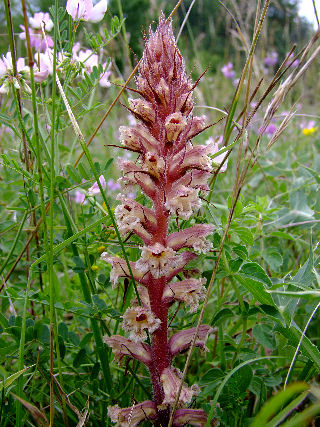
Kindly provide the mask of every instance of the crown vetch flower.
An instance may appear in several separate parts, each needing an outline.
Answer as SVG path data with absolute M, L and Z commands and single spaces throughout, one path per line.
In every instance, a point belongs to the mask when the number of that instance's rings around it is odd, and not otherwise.
M 101 21 L 103 18 L 107 9 L 107 0 L 100 0 L 94 7 L 92 0 L 68 0 L 66 6 L 66 11 L 72 18 L 75 21 L 83 20 L 95 23 Z
M 50 31 L 52 30 L 54 25 L 50 17 L 49 13 L 45 12 L 39 12 L 34 14 L 34 16 L 29 18 L 29 22 L 32 28 L 39 29 L 41 29 L 42 25 L 43 25 L 46 31 Z
M 100 194 L 100 190 L 97 182 L 95 182 L 88 190 L 88 195 L 91 196 L 95 195 Z M 103 175 L 100 175 L 99 180 L 99 181 L 103 190 L 104 189 L 106 188 L 106 183 L 105 179 Z

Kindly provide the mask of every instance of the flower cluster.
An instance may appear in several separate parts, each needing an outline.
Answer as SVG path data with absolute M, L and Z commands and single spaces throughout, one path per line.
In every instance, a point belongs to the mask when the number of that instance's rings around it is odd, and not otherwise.
M 50 17 L 49 13 L 38 12 L 32 17 L 28 17 L 30 44 L 36 51 L 34 58 L 34 76 L 36 84 L 45 80 L 53 73 L 53 40 L 48 33 L 52 31 L 54 24 Z M 81 49 L 79 41 L 73 45 L 72 54 L 62 51 L 57 53 L 57 68 L 60 72 L 71 65 L 77 72 L 81 76 L 84 78 L 84 71 L 91 73 L 94 67 L 98 67 L 99 59 L 98 55 L 89 49 Z M 24 57 L 16 60 L 17 75 L 13 75 L 13 66 L 10 52 L 0 58 L 0 93 L 8 93 L 11 82 L 16 88 L 20 88 L 30 92 L 30 89 L 26 82 L 30 79 L 30 71 L 28 66 L 26 66 Z M 76 23 L 82 20 L 92 22 L 100 22 L 104 16 L 107 9 L 107 0 L 102 0 L 93 6 L 92 0 L 67 0 L 66 9 Z M 100 77 L 99 82 L 100 86 L 106 88 L 111 85 L 109 78 L 111 73 L 109 64 L 105 61 L 102 65 L 103 71 Z M 26 31 L 24 25 L 19 25 L 22 31 L 19 35 L 19 39 L 26 40 Z
M 205 279 L 192 276 L 192 271 L 185 270 L 188 263 L 197 258 L 197 253 L 205 253 L 211 250 L 212 244 L 206 239 L 213 233 L 214 225 L 198 224 L 169 233 L 170 220 L 174 217 L 178 225 L 179 219 L 189 220 L 201 207 L 200 191 L 209 191 L 208 180 L 211 172 L 224 160 L 218 157 L 212 162 L 210 157 L 219 151 L 218 144 L 214 139 L 206 145 L 193 145 L 192 138 L 206 129 L 205 117 L 197 117 L 192 114 L 193 108 L 192 92 L 195 86 L 186 73 L 183 59 L 176 45 L 171 25 L 161 17 L 156 31 L 150 33 L 136 79 L 138 98 L 129 100 L 129 110 L 138 123 L 120 128 L 120 139 L 123 147 L 138 154 L 137 161 L 122 159 L 118 163 L 123 175 L 120 181 L 125 192 L 118 197 L 121 203 L 115 210 L 117 225 L 122 236 L 135 233 L 142 242 L 140 259 L 129 263 L 139 296 L 124 313 L 122 327 L 128 334 L 128 338 L 118 335 L 105 338 L 105 342 L 112 348 L 116 359 L 121 360 L 125 357 L 131 357 L 143 362 L 150 371 L 155 401 L 147 401 L 122 409 L 117 406 L 109 407 L 109 417 L 120 426 L 135 426 L 147 419 L 163 426 L 167 425 L 181 381 L 181 372 L 172 365 L 172 359 L 189 348 L 196 332 L 196 328 L 187 329 L 168 336 L 168 314 L 170 306 L 175 302 L 183 303 L 191 312 L 197 311 L 199 303 L 205 296 Z M 185 383 L 180 392 L 178 410 L 174 413 L 173 426 L 187 425 L 204 426 L 207 418 L 203 410 L 190 409 L 186 407 L 199 392 L 198 386 L 188 387 Z M 104 252 L 100 257 L 112 266 L 110 278 L 115 286 L 121 278 L 131 278 L 128 266 L 124 259 Z M 200 325 L 194 344 L 206 351 L 206 340 L 212 329 L 207 325 Z M 147 207 L 126 196 L 136 185 L 150 200 L 152 207 Z M 149 334 L 151 346 L 145 342 Z

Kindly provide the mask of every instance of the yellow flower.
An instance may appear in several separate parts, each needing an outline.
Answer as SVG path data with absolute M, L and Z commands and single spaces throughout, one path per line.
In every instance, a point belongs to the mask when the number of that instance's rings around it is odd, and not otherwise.
M 96 271 L 100 268 L 96 265 L 92 265 L 91 268 L 92 271 Z
M 306 136 L 308 136 L 314 134 L 317 130 L 319 128 L 315 127 L 310 127 L 312 128 L 304 128 L 302 131 L 302 133 Z
M 103 244 L 101 247 L 100 245 L 97 249 L 97 252 L 101 253 L 105 251 L 106 248 Z

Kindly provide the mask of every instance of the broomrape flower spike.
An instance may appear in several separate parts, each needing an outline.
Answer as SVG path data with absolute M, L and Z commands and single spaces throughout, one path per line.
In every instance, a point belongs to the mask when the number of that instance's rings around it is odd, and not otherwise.
M 193 107 L 192 92 L 195 86 L 186 73 L 183 59 L 176 45 L 171 24 L 161 16 L 157 30 L 150 33 L 139 68 L 136 84 L 140 98 L 129 100 L 129 110 L 135 120 L 131 120 L 131 126 L 121 126 L 120 139 L 123 147 L 138 154 L 138 161 L 122 159 L 118 163 L 123 175 L 119 181 L 122 185 L 122 193 L 117 198 L 122 202 L 115 210 L 115 216 L 119 230 L 123 236 L 134 234 L 141 240 L 141 258 L 130 264 L 133 275 L 138 284 L 138 291 L 141 305 L 134 299 L 123 315 L 122 327 L 128 334 L 127 338 L 118 335 L 105 338 L 105 342 L 113 349 L 115 359 L 119 361 L 126 357 L 134 358 L 144 363 L 150 373 L 153 389 L 153 401 L 147 401 L 122 409 L 117 406 L 110 407 L 108 413 L 112 421 L 119 426 L 135 426 L 146 420 L 151 421 L 158 427 L 168 425 L 171 412 L 181 381 L 181 374 L 172 364 L 173 358 L 188 349 L 192 343 L 196 328 L 187 329 L 168 336 L 168 312 L 174 301 L 184 305 L 192 312 L 198 309 L 199 301 L 204 300 L 206 279 L 192 276 L 200 273 L 196 270 L 186 271 L 185 266 L 198 256 L 195 252 L 205 253 L 211 250 L 212 245 L 208 238 L 214 230 L 214 225 L 201 224 L 169 233 L 169 226 L 172 218 L 178 224 L 180 219 L 187 220 L 201 208 L 200 191 L 209 191 L 208 180 L 214 167 L 210 158 L 217 150 L 216 144 L 194 146 L 191 139 L 206 128 L 205 117 L 196 117 L 192 115 Z M 203 410 L 186 408 L 199 391 L 198 387 L 184 385 L 179 400 L 179 409 L 174 416 L 173 426 L 182 426 L 187 423 L 196 426 L 205 426 L 207 416 Z M 115 287 L 122 278 L 130 278 L 128 267 L 123 259 L 104 252 L 100 257 L 112 266 L 110 278 Z M 201 325 L 195 345 L 206 351 L 206 340 L 212 329 L 207 325 Z M 150 199 L 152 207 L 147 207 L 129 198 L 135 186 Z M 151 346 L 145 343 L 148 334 L 150 338 Z M 179 281 L 175 278 L 179 273 Z

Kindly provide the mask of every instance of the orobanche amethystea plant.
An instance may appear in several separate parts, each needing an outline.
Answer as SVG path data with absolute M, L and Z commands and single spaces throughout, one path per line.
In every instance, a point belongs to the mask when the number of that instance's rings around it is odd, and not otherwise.
M 206 128 L 205 117 L 192 116 L 193 104 L 192 93 L 195 86 L 186 73 L 183 59 L 176 45 L 172 30 L 171 22 L 166 22 L 162 16 L 156 31 L 150 33 L 139 68 L 139 74 L 136 79 L 138 98 L 129 100 L 131 112 L 140 123 L 133 127 L 120 127 L 122 146 L 139 154 L 137 162 L 121 159 L 119 163 L 124 175 L 121 179 L 124 191 L 120 198 L 122 203 L 116 208 L 115 213 L 119 230 L 122 234 L 135 233 L 143 243 L 140 260 L 129 263 L 138 289 L 140 305 L 136 299 L 124 313 L 122 327 L 128 334 L 128 338 L 118 335 L 105 338 L 105 342 L 112 347 L 116 359 L 120 360 L 125 357 L 135 358 L 146 365 L 150 372 L 153 388 L 154 401 L 150 400 L 121 409 L 116 405 L 109 408 L 109 417 L 120 426 L 135 426 L 148 419 L 159 426 L 166 426 L 169 420 L 171 408 L 176 398 L 181 380 L 181 372 L 172 365 L 173 358 L 190 347 L 196 328 L 183 330 L 168 337 L 168 310 L 175 301 L 185 304 L 191 313 L 196 311 L 205 294 L 204 279 L 185 270 L 186 264 L 197 258 L 197 254 L 209 251 L 212 244 L 205 238 L 212 233 L 214 226 L 206 224 L 197 224 L 182 230 L 178 227 L 179 219 L 187 220 L 202 207 L 199 191 L 208 191 L 208 179 L 212 170 L 212 162 L 209 156 L 215 149 L 214 145 L 193 145 L 190 140 Z M 181 391 L 178 408 L 174 415 L 173 426 L 191 425 L 205 426 L 206 414 L 202 409 L 191 409 L 187 407 L 200 390 L 196 384 L 189 388 L 185 383 Z M 121 277 L 131 278 L 126 260 L 103 252 L 102 258 L 112 265 L 111 280 L 115 285 Z M 144 206 L 125 195 L 133 186 L 139 186 L 152 203 L 152 208 Z M 195 343 L 198 347 L 206 349 L 205 343 L 211 330 L 209 325 L 201 325 Z M 172 218 L 176 219 L 177 231 L 169 233 L 169 225 Z M 148 335 L 151 340 L 151 346 L 147 345 Z

